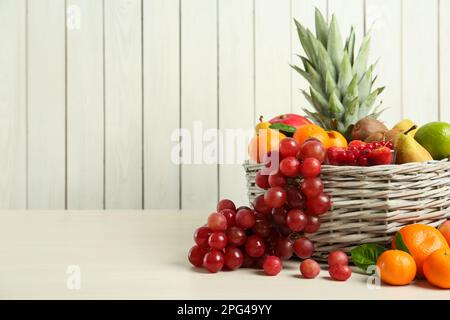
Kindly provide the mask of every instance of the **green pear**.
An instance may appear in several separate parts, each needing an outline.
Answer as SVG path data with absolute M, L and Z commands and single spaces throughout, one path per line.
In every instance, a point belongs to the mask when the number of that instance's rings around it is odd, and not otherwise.
M 395 146 L 396 154 L 396 163 L 399 164 L 414 162 L 424 162 L 429 161 L 433 159 L 429 152 L 416 141 L 412 136 L 408 134 L 409 130 L 399 136 Z

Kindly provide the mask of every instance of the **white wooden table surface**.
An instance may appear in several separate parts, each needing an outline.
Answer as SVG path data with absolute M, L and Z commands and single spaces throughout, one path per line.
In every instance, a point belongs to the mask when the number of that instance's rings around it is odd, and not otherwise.
M 291 261 L 285 264 L 284 270 L 276 277 L 263 276 L 260 271 L 249 269 L 211 274 L 192 268 L 187 259 L 187 252 L 193 243 L 192 234 L 196 226 L 203 224 L 208 212 L 166 211 L 84 211 L 78 212 L 50 211 L 0 211 L 0 299 L 30 299 L 48 298 L 75 299 L 227 299 L 450 299 L 450 291 L 434 289 L 422 281 L 403 287 L 384 286 L 371 291 L 366 284 L 366 276 L 354 273 L 351 279 L 344 283 L 331 281 L 325 270 L 314 280 L 300 279 L 298 269 L 298 261 Z M 67 279 L 74 276 L 66 273 L 69 266 L 80 266 L 81 289 L 76 290 L 67 289 Z

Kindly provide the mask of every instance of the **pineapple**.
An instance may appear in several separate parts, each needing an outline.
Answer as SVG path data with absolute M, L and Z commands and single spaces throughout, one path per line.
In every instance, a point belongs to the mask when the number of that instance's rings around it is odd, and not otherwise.
M 344 45 L 342 40 L 337 20 L 333 14 L 330 25 L 328 25 L 320 11 L 316 8 L 315 15 L 315 23 L 316 35 L 302 25 L 294 19 L 300 41 L 307 56 L 299 56 L 303 66 L 290 65 L 307 80 L 310 86 L 308 91 L 302 90 L 303 94 L 315 110 L 315 112 L 303 109 L 313 122 L 327 130 L 337 130 L 348 137 L 354 124 L 360 119 L 369 116 L 376 119 L 383 110 L 380 110 L 381 102 L 374 108 L 378 95 L 384 90 L 384 86 L 372 90 L 376 78 L 373 74 L 376 63 L 367 67 L 370 44 L 370 34 L 366 35 L 356 56 L 355 55 L 355 34 L 353 26 Z

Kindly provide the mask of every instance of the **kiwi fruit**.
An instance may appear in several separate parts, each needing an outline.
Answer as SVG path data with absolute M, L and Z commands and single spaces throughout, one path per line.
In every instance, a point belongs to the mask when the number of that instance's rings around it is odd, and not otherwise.
M 373 134 L 378 133 L 384 133 L 388 131 L 388 128 L 381 122 L 371 117 L 366 117 L 359 120 L 354 126 L 352 130 L 351 136 L 352 140 L 360 140 L 364 141 Z

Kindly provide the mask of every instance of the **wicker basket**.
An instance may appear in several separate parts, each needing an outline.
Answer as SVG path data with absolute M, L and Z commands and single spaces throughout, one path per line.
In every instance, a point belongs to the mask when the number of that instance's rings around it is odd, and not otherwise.
M 426 163 L 411 163 L 399 165 L 389 165 L 368 167 L 344 166 L 334 166 L 326 165 L 322 166 L 321 177 L 324 183 L 325 191 L 330 194 L 332 201 L 332 210 L 321 217 L 321 228 L 317 233 L 307 235 L 314 241 L 316 249 L 314 257 L 320 260 L 324 259 L 331 250 L 340 249 L 347 252 L 361 243 L 378 243 L 384 245 L 390 242 L 396 231 L 404 225 L 417 222 L 437 226 L 450 216 L 450 161 L 446 160 L 440 161 L 433 161 Z M 244 166 L 246 173 L 248 188 L 248 195 L 250 202 L 258 195 L 265 191 L 255 186 L 255 175 L 262 165 L 246 162 Z

